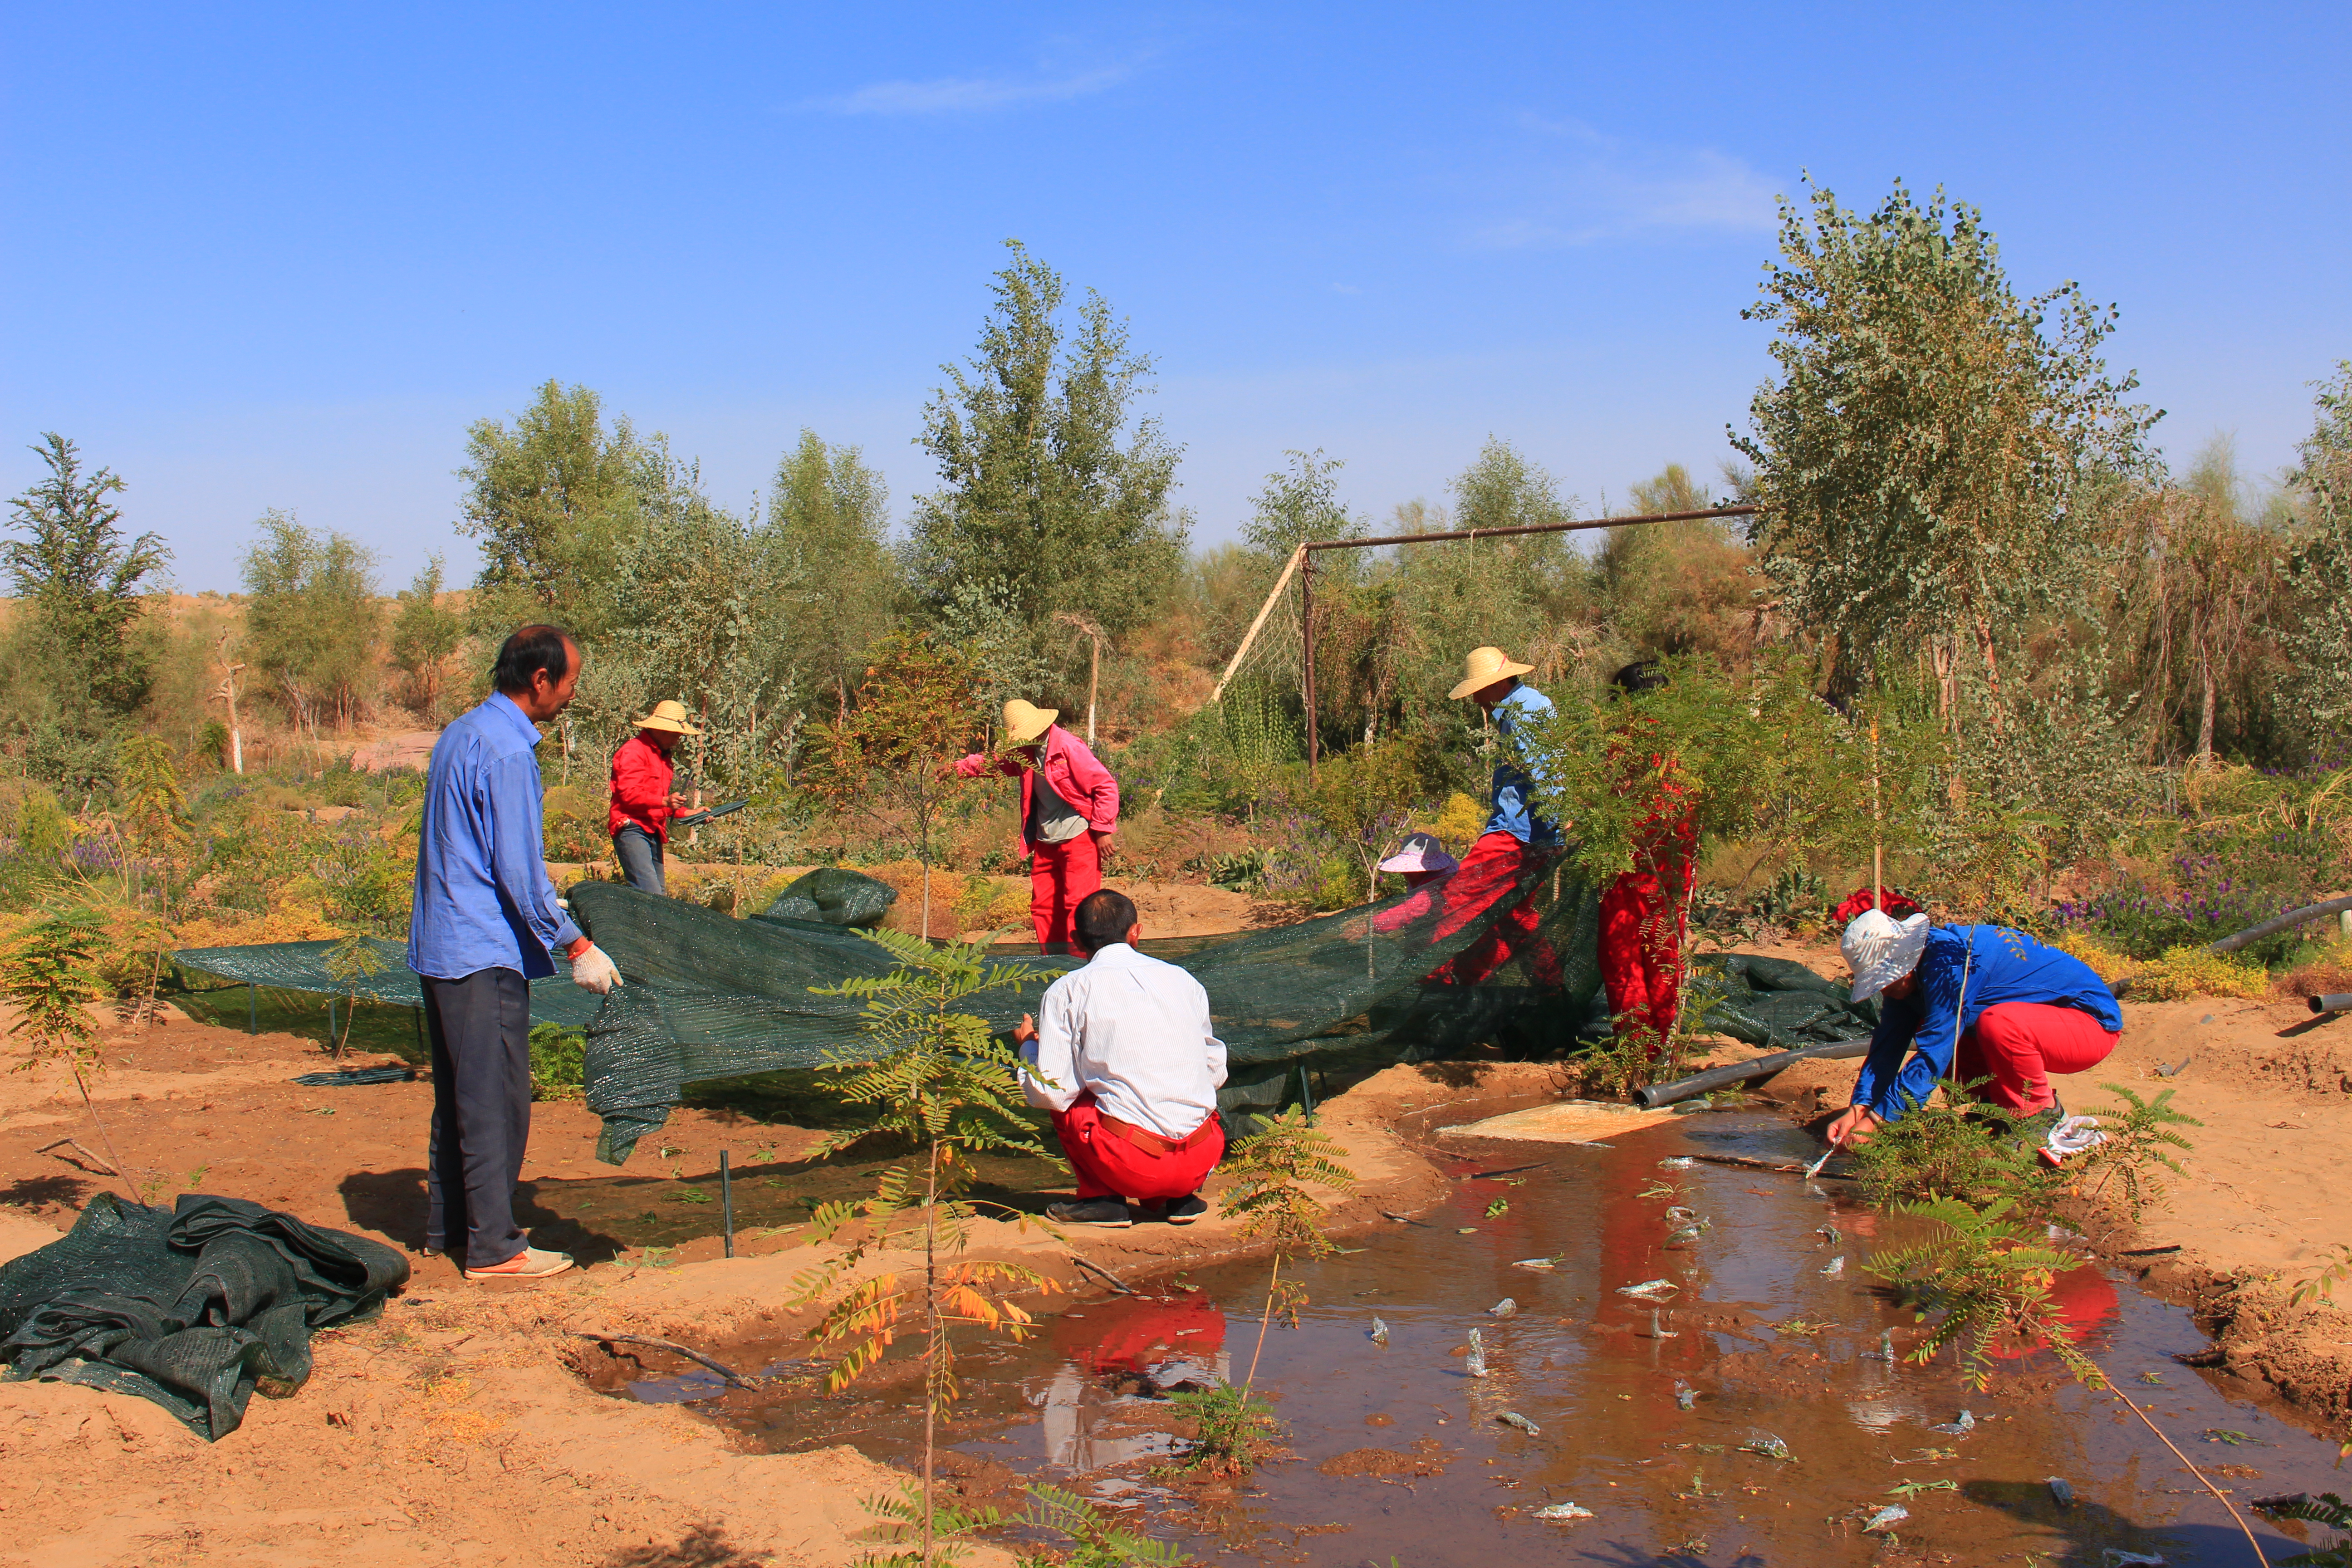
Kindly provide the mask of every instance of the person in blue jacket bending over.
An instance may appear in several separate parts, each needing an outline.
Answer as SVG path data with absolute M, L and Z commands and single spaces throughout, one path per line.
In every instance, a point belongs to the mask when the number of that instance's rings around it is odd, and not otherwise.
M 1848 1108 L 1825 1131 L 1832 1147 L 1857 1145 L 1927 1098 L 1941 1078 L 1959 1087 L 1986 1079 L 1972 1093 L 2026 1120 L 2046 1163 L 2058 1165 L 2077 1141 L 2064 1134 L 2050 1137 L 2066 1122 L 2050 1077 L 2086 1072 L 2105 1059 L 2118 1042 L 2123 1019 L 2115 995 L 2088 964 L 2021 931 L 1984 923 L 1933 928 L 1924 913 L 1898 921 L 1873 909 L 1853 919 L 1842 936 L 1841 950 L 1853 973 L 1853 1000 L 1882 997 L 1882 1014 Z

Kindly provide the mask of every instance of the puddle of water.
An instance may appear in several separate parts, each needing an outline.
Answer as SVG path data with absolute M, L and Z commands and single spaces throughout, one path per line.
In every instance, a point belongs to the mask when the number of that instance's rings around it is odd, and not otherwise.
M 966 1387 L 947 1439 L 964 1457 L 1086 1489 L 1098 1471 L 1123 1472 L 1105 1496 L 1195 1554 L 1311 1564 L 1467 1563 L 1526 1559 L 1697 1565 L 1915 1561 L 2103 1563 L 2108 1552 L 2159 1552 L 2170 1564 L 2242 1563 L 2249 1550 L 2226 1514 L 2127 1412 L 2067 1381 L 2045 1353 L 2006 1363 L 1988 1393 L 1968 1391 L 1947 1360 L 1926 1370 L 1877 1359 L 1883 1332 L 1908 1343 L 1913 1320 L 1872 1289 L 1870 1251 L 1904 1238 L 1900 1224 L 1793 1176 L 1678 1160 L 1701 1152 L 1809 1157 L 1806 1139 L 1774 1118 L 1731 1112 L 1616 1135 L 1610 1149 L 1482 1142 L 1465 1146 L 1455 1175 L 1535 1163 L 1542 1168 L 1460 1182 L 1420 1222 L 1341 1238 L 1350 1251 L 1299 1270 L 1312 1303 L 1267 1336 L 1256 1386 L 1276 1399 L 1296 1458 L 1262 1466 L 1239 1497 L 1213 1514 L 1153 1485 L 1177 1424 L 1158 1390 L 1188 1378 L 1242 1375 L 1255 1344 L 1267 1274 L 1262 1262 L 1198 1268 L 1151 1283 L 1152 1299 L 1059 1299 L 1027 1345 L 972 1344 L 959 1362 Z M 2185 1314 L 2088 1266 L 2063 1279 L 2058 1294 L 2083 1345 L 2238 1502 L 2273 1491 L 2342 1489 L 2334 1448 L 2253 1403 L 2226 1379 L 2170 1360 L 2206 1343 Z M 820 1396 L 811 1380 L 698 1404 L 748 1447 L 782 1452 L 842 1442 L 905 1463 L 920 1442 L 913 1363 L 895 1356 L 838 1396 Z M 2273 1559 L 2296 1550 L 2305 1527 L 2254 1520 Z M 1890 1504 L 1908 1510 L 1887 1541 L 1862 1525 Z M 1536 1510 L 1570 1501 L 1594 1517 L 1550 1523 Z M 1472 1327 L 1483 1339 L 1487 1376 L 1465 1371 Z M 1662 1279 L 1661 1302 L 1625 1296 L 1622 1288 Z M 2076 1501 L 2062 1510 L 2046 1481 L 2065 1479 Z M 1688 1237 L 1671 1206 L 1707 1222 Z

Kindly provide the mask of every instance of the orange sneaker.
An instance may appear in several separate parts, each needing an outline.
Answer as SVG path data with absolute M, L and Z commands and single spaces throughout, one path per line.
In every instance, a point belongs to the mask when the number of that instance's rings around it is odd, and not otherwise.
M 526 1247 L 522 1251 L 499 1263 L 481 1268 L 466 1268 L 463 1277 L 468 1279 L 540 1279 L 556 1275 L 573 1268 L 573 1258 L 567 1253 Z

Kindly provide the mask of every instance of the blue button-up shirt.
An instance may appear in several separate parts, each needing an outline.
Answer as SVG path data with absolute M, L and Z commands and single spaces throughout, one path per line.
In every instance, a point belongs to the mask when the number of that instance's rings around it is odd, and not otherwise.
M 516 703 L 504 694 L 496 694 L 446 727 L 432 751 L 424 805 L 407 962 L 418 974 L 454 980 L 493 967 L 517 970 L 529 979 L 554 973 L 550 949 L 572 945 L 583 934 L 559 906 L 542 856 L 542 785 L 535 753 L 540 733 Z
M 2084 962 L 2022 931 L 1988 924 L 1946 926 L 1931 931 L 1917 968 L 1918 992 L 1906 1001 L 1885 1000 L 1867 1058 L 1857 1080 L 1852 1104 L 1866 1106 L 1885 1121 L 1896 1121 L 1911 1105 L 1923 1102 L 1951 1066 L 1958 1039 L 1990 1007 L 2014 1001 L 2074 1007 L 2089 1014 L 2110 1032 L 2121 1030 L 2121 1012 L 2110 988 Z
M 1534 689 L 1521 684 L 1496 704 L 1491 714 L 1502 741 L 1501 757 L 1492 775 L 1492 811 L 1483 832 L 1506 832 L 1534 848 L 1554 848 L 1562 842 L 1558 827 L 1533 813 L 1529 797 L 1534 779 L 1515 760 L 1510 740 L 1521 723 L 1552 713 L 1553 702 Z

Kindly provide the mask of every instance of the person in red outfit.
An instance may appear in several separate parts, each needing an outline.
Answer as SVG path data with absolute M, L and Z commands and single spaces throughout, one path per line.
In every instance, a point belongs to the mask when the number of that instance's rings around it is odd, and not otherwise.
M 687 721 L 687 710 L 677 700 L 663 700 L 639 723 L 636 735 L 618 748 L 612 761 L 608 830 L 629 887 L 657 895 L 666 895 L 664 862 L 667 823 L 688 801 L 672 788 L 675 768 L 670 757 L 679 741 L 702 732 Z
M 1119 800 L 1118 782 L 1082 742 L 1055 722 L 1059 713 L 1016 699 L 1004 704 L 1004 751 L 967 755 L 954 765 L 958 774 L 971 778 L 991 771 L 1021 777 L 1021 853 L 1032 859 L 1032 920 L 1040 946 L 1067 948 L 1073 942 L 1073 923 L 1077 904 L 1100 886 L 1100 851 L 1116 831 Z
M 1658 785 L 1655 806 L 1635 827 L 1634 868 L 1617 877 L 1601 899 L 1598 960 L 1619 1038 L 1640 1040 L 1650 1061 L 1662 1056 L 1678 1018 L 1688 901 L 1694 875 L 1696 834 L 1681 788 L 1671 780 L 1672 760 L 1654 757 L 1651 763 L 1669 776 Z M 1619 692 L 1631 696 L 1664 687 L 1665 677 L 1652 661 L 1638 661 L 1619 670 L 1612 681 Z
M 1445 885 L 1444 908 L 1432 936 L 1440 942 L 1485 915 L 1517 887 L 1524 871 L 1558 855 L 1562 841 L 1558 827 L 1534 812 L 1531 796 L 1538 779 L 1521 765 L 1510 741 L 1520 724 L 1540 721 L 1554 710 L 1550 700 L 1518 679 L 1533 667 L 1511 660 L 1502 649 L 1489 646 L 1472 650 L 1465 658 L 1465 678 L 1450 691 L 1452 700 L 1470 699 L 1493 721 L 1503 747 L 1493 774 L 1490 816 L 1482 833 Z M 1538 936 L 1539 916 L 1532 889 L 1461 953 L 1427 977 L 1433 984 L 1472 984 L 1489 980 L 1514 957 L 1526 952 L 1538 986 L 1559 986 L 1562 977 L 1558 954 Z

